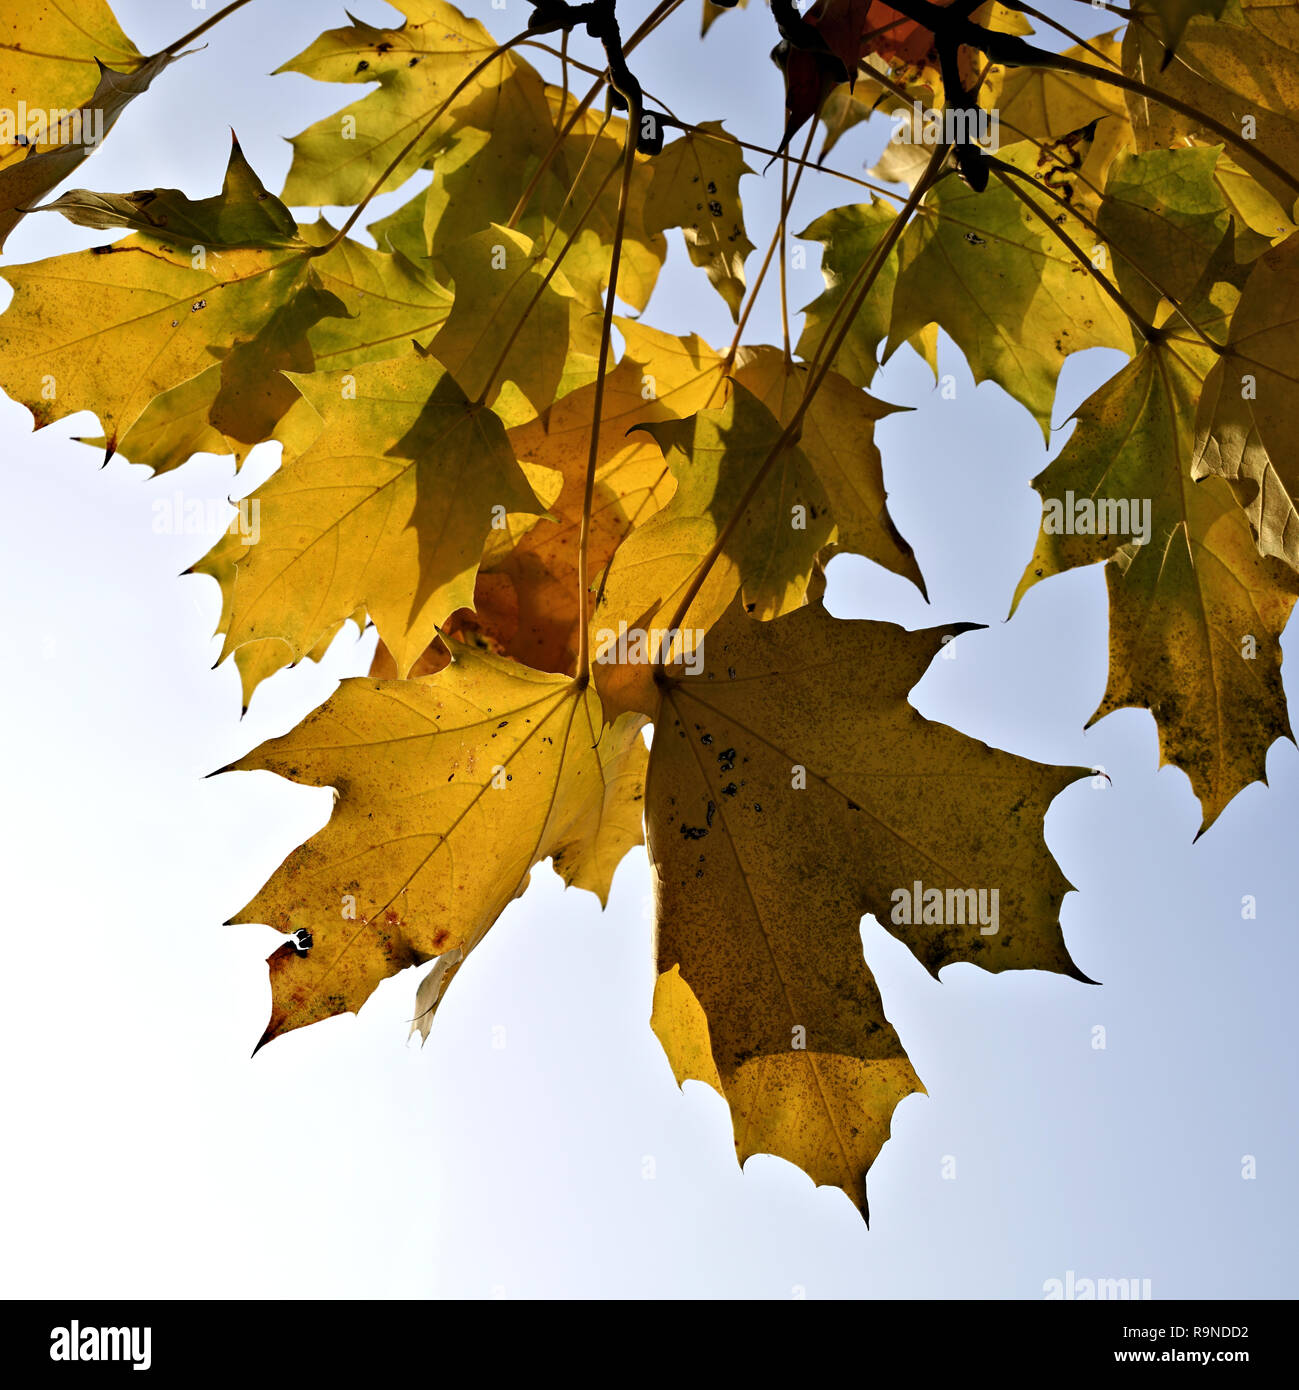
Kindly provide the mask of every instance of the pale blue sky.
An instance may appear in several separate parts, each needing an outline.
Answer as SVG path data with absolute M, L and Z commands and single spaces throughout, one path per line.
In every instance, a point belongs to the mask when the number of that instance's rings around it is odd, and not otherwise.
M 219 926 L 328 814 L 330 795 L 260 775 L 202 778 L 297 719 L 368 662 L 372 641 L 346 631 L 320 668 L 308 663 L 263 687 L 243 721 L 233 667 L 215 669 L 216 585 L 178 575 L 214 538 L 153 533 L 153 502 L 176 494 L 206 502 L 242 488 L 228 461 L 204 456 L 163 479 L 68 441 L 97 431 L 84 415 L 32 436 L 27 411 L 0 399 L 8 525 L 0 558 L 7 678 L 3 684 L 8 993 L 0 1017 L 6 1295 L 437 1296 L 1039 1297 L 1052 1277 L 1149 1277 L 1155 1296 L 1294 1296 L 1296 1102 L 1290 1015 L 1297 959 L 1299 753 L 1288 743 L 1197 845 L 1198 807 L 1181 772 L 1160 770 L 1151 716 L 1127 710 L 1082 733 L 1105 685 L 1106 607 L 1100 567 L 1038 585 L 1005 623 L 1040 511 L 1029 481 L 1049 457 L 1030 417 L 992 385 L 977 389 L 947 343 L 941 366 L 958 380 L 950 401 L 908 351 L 878 378 L 878 395 L 917 408 L 879 427 L 893 514 L 925 568 L 932 604 L 866 561 L 843 557 L 830 568 L 833 611 L 918 625 L 964 619 L 988 624 L 933 667 L 912 698 L 921 711 L 1002 748 L 1055 763 L 1105 765 L 1112 786 L 1074 785 L 1050 809 L 1047 840 L 1077 892 L 1064 903 L 1066 941 L 1096 988 L 1035 972 L 992 976 L 959 964 L 936 982 L 869 918 L 862 935 L 888 1011 L 930 1093 L 905 1100 L 872 1176 L 869 1233 L 841 1194 L 766 1156 L 736 1168 L 724 1104 L 699 1084 L 679 1092 L 647 1022 L 653 978 L 644 851 L 622 866 L 606 913 L 541 867 L 457 979 L 425 1049 L 405 1043 L 415 978 L 389 981 L 363 1011 L 293 1034 L 248 1060 L 269 1008 L 263 958 L 280 938 L 267 929 Z M 178 184 L 199 197 L 219 188 L 231 126 L 270 187 L 288 167 L 287 137 L 357 94 L 269 72 L 327 26 L 346 23 L 341 4 L 255 0 L 137 102 L 75 181 L 102 190 Z M 700 45 L 696 0 L 636 55 L 641 78 L 687 119 L 717 119 L 764 145 L 779 139 L 781 97 L 766 6 L 725 16 Z M 725 342 L 730 320 L 676 237 L 650 321 Z M 118 17 L 143 50 L 164 45 L 201 18 L 186 2 L 119 0 Z M 49 218 L 29 218 L 9 241 L 8 263 L 107 239 Z M 765 243 L 780 190 L 778 170 L 742 185 L 753 241 Z M 1113 353 L 1066 366 L 1057 423 L 1119 360 Z M 853 173 L 874 160 L 885 131 L 860 128 L 842 141 L 831 162 Z M 821 177 L 800 193 L 794 228 L 855 195 Z M 523 0 L 470 6 L 502 38 L 526 20 Z M 796 306 L 820 291 L 815 246 L 790 276 Z M 1080 4 L 1047 4 L 1090 33 L 1107 17 Z M 774 294 L 754 314 L 752 333 L 779 341 Z M 353 12 L 379 23 L 392 15 L 377 0 L 351 0 Z M 274 462 L 253 460 L 244 476 L 251 487 Z M 1257 920 L 1241 920 L 1241 895 L 1257 897 Z

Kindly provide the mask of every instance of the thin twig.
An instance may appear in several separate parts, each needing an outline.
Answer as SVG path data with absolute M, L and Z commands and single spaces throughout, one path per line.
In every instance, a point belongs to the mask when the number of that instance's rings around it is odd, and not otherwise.
M 250 0 L 232 0 L 232 2 L 206 20 L 181 38 L 176 40 L 154 56 L 173 55 L 185 46 L 198 38 L 229 15 L 250 2 Z
M 1062 195 L 1014 166 L 994 156 L 989 156 L 989 167 L 1012 175 L 1045 194 L 1104 241 L 1104 235 L 1095 221 L 1080 209 L 1072 206 Z M 1114 245 L 1113 250 L 1127 262 L 1175 311 L 1207 346 L 1217 351 L 1219 347 L 1187 313 L 1173 296 L 1120 246 Z
M 880 271 L 914 211 L 937 177 L 950 150 L 949 144 L 941 143 L 936 147 L 927 167 L 905 204 L 867 262 L 860 268 L 848 290 L 853 302 L 838 329 L 836 338 L 824 362 L 809 369 L 809 377 L 800 403 L 751 479 L 736 507 L 695 572 L 668 625 L 669 633 L 677 633 L 709 573 L 724 549 L 777 457 L 801 436 L 802 422 L 854 320 Z M 662 682 L 668 644 L 665 643 L 655 663 L 653 675 L 656 682 Z
M 1034 214 L 1037 219 L 1070 251 L 1080 265 L 1123 312 L 1148 342 L 1155 342 L 1160 336 L 1159 331 L 1135 309 L 1118 288 L 1099 269 L 1070 236 L 1047 213 L 1008 178 L 1003 164 L 999 160 L 992 166 L 992 171 L 1003 185 Z
M 380 191 L 388 179 L 458 96 L 479 73 L 499 59 L 526 36 L 526 30 L 499 46 L 467 73 L 387 167 L 334 236 L 322 246 L 313 248 L 309 254 L 315 256 L 326 254 L 341 242 L 360 217 L 366 207 Z
M 601 329 L 601 337 L 594 395 L 593 416 L 585 481 L 578 550 L 578 610 L 580 618 L 576 678 L 579 688 L 589 683 L 588 559 L 589 539 L 605 385 L 612 332 L 612 324 L 632 173 L 641 114 L 639 93 L 628 93 L 629 106 L 619 199 Z

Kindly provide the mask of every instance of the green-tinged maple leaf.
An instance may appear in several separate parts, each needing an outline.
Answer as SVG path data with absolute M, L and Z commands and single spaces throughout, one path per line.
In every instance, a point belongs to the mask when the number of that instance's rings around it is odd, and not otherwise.
M 654 1026 L 679 1078 L 693 1077 L 717 1086 L 732 1108 L 738 1157 L 769 1151 L 795 1162 L 819 1184 L 839 1185 L 865 1213 L 865 1173 L 887 1138 L 895 1104 L 921 1086 L 881 1005 L 878 989 L 862 957 L 859 919 L 869 911 L 933 972 L 956 960 L 990 969 L 1039 968 L 1080 976 L 1064 945 L 1057 918 L 1067 883 L 1043 843 L 1042 819 L 1052 798 L 1083 770 L 1047 767 L 1001 752 L 918 715 L 905 698 L 953 628 L 911 633 L 884 623 L 838 621 L 817 604 L 768 623 L 754 622 L 735 607 L 705 637 L 703 670 L 670 668 L 661 692 L 647 782 L 647 844 L 656 875 L 657 963 Z M 942 926 L 912 920 L 919 887 L 972 904 Z M 982 890 L 985 922 L 973 908 Z
M 472 405 L 444 369 L 431 358 L 410 355 L 342 372 L 293 377 L 325 425 L 303 456 L 274 475 L 254 496 L 260 515 L 261 539 L 239 559 L 226 613 L 223 658 L 250 641 L 275 638 L 286 642 L 297 660 L 359 608 L 369 613 L 404 676 L 451 612 L 472 603 L 475 572 L 490 525 L 508 513 L 541 509 L 515 459 L 499 419 L 485 407 Z
M 121 197 L 77 190 L 58 202 L 58 210 L 96 226 L 149 226 L 116 243 L 5 270 L 16 293 L 0 324 L 5 389 L 33 412 L 39 427 L 84 408 L 99 416 L 110 453 L 164 394 L 180 390 L 143 421 L 141 459 L 163 469 L 182 463 L 186 446 L 217 447 L 218 435 L 238 453 L 269 435 L 296 397 L 279 373 L 284 367 L 310 371 L 315 364 L 305 335 L 321 318 L 346 312 L 345 306 L 320 284 L 309 245 L 289 232 L 293 220 L 281 203 L 266 192 L 234 143 L 222 194 L 194 202 L 171 188 Z
M 1192 482 L 1192 443 L 1196 405 L 1215 354 L 1190 339 L 1172 338 L 1149 346 L 1078 409 L 1078 427 L 1061 453 L 1033 483 L 1045 501 L 1042 533 L 1015 600 L 1037 581 L 1077 566 L 1105 561 L 1110 605 L 1110 678 L 1093 721 L 1128 705 L 1150 709 L 1159 729 L 1161 761 L 1185 770 L 1203 810 L 1202 833 L 1242 787 L 1264 778 L 1267 751 L 1277 738 L 1291 736 L 1282 686 L 1280 636 L 1299 593 L 1299 579 L 1281 562 L 1258 555 L 1247 519 L 1220 478 Z
M 29 265 L 10 267 L 4 273 L 16 293 L 0 324 L 3 388 L 33 412 L 39 427 L 83 409 L 99 415 L 110 451 L 154 398 L 206 370 L 240 337 L 254 337 L 310 280 L 309 264 L 298 251 L 253 249 L 215 250 L 197 270 L 188 252 L 138 235 L 104 249 L 80 252 Z
M 446 258 L 456 290 L 450 313 L 430 348 L 472 399 L 485 393 L 492 404 L 504 381 L 518 388 L 512 396 L 502 398 L 499 411 L 509 424 L 519 423 L 549 406 L 556 398 L 594 379 L 600 334 L 599 321 L 574 292 L 564 273 L 538 252 L 529 238 L 503 227 L 491 227 L 457 246 Z
M 822 270 L 828 288 L 804 310 L 804 325 L 796 347 L 799 355 L 809 361 L 814 360 L 857 271 L 870 259 L 897 216 L 895 209 L 877 199 L 869 203 L 835 209 L 821 216 L 798 236 L 823 243 Z M 836 355 L 834 367 L 859 388 L 869 386 L 878 368 L 877 353 L 888 334 L 897 274 L 896 246 L 886 259 Z M 933 367 L 936 342 L 934 334 L 922 330 L 911 342 Z
M 451 311 L 452 294 L 426 271 L 403 254 L 378 251 L 346 237 L 313 263 L 323 287 L 338 298 L 347 314 L 321 320 L 308 335 L 318 369 L 337 370 L 406 353 L 413 341 L 426 348 Z M 311 243 L 323 246 L 334 239 L 334 231 L 323 218 L 303 232 Z
M 876 198 L 868 203 L 835 209 L 822 216 L 798 234 L 800 239 L 823 242 L 822 271 L 828 285 L 825 291 L 804 309 L 804 326 L 796 348 L 800 356 L 813 360 L 856 270 L 871 257 L 896 218 L 896 210 Z M 896 256 L 891 254 L 876 278 L 870 295 L 854 318 L 833 365 L 857 386 L 868 387 L 878 367 L 877 352 L 888 333 L 896 271 Z
M 285 373 L 340 369 L 409 353 L 412 341 L 427 343 L 448 316 L 452 295 L 399 254 L 382 253 L 346 238 L 312 261 L 309 285 L 272 316 L 252 341 L 235 345 L 221 363 L 156 398 L 118 444 L 120 454 L 162 472 L 178 466 L 195 452 L 233 452 L 239 463 L 258 442 L 274 440 L 282 444 L 284 461 L 298 457 L 319 431 L 319 419 Z M 334 240 L 334 231 L 323 219 L 302 231 L 306 243 L 321 247 Z
M 1054 224 L 1086 248 L 1095 241 L 1084 226 L 1043 196 L 1036 196 L 1046 221 L 1036 216 L 1009 187 L 995 181 L 979 194 L 953 177 L 940 182 L 926 199 L 928 213 L 910 225 L 897 246 L 898 270 L 893 296 L 888 352 L 933 321 L 949 333 L 964 353 L 976 381 L 993 380 L 1033 413 L 1045 434 L 1049 431 L 1057 377 L 1067 355 L 1099 345 L 1129 351 L 1133 342 L 1128 320 L 1049 227 Z M 1037 148 L 1020 144 L 1002 149 L 999 157 L 1030 174 L 1036 165 Z
M 232 149 L 220 194 L 195 201 L 178 189 L 159 188 L 118 195 L 74 188 L 41 208 L 60 212 L 74 224 L 99 229 L 122 228 L 197 249 L 209 248 L 302 246 L 294 217 L 280 200 L 269 193 L 244 156 L 237 139 L 232 136 Z
M 837 548 L 865 555 L 924 588 L 924 582 L 908 543 L 899 535 L 887 511 L 881 461 L 873 439 L 874 423 L 896 409 L 867 395 L 833 371 L 827 375 L 803 419 L 800 446 L 825 491 L 834 524 L 830 542 Z M 737 349 L 733 364 L 697 338 L 678 339 L 626 320 L 620 325 L 628 341 L 628 353 L 643 369 L 643 381 L 652 384 L 657 404 L 669 407 L 670 415 L 681 418 L 709 406 L 720 407 L 728 396 L 732 379 L 760 400 L 782 426 L 788 424 L 801 402 L 809 378 L 806 366 L 788 361 L 780 351 L 770 346 Z
M 545 90 L 548 119 L 532 128 L 532 146 L 501 162 L 496 132 L 466 132 L 437 164 L 437 173 L 431 185 L 384 224 L 384 232 L 406 246 L 420 245 L 440 268 L 461 242 L 494 224 L 509 225 L 532 240 L 537 247 L 556 259 L 564 247 L 563 272 L 578 294 L 594 307 L 600 304 L 607 281 L 617 214 L 627 123 L 623 117 L 586 110 L 577 115 L 575 98 L 549 85 Z M 646 227 L 646 199 L 657 160 L 634 156 L 619 273 L 618 295 L 637 311 L 647 306 L 666 253 L 666 241 L 659 230 Z
M 1180 304 L 1193 293 L 1225 234 L 1231 217 L 1215 176 L 1220 151 L 1211 148 L 1120 154 L 1111 166 L 1097 220 L 1100 235 L 1114 248 L 1113 275 L 1127 299 L 1146 320 L 1154 320 L 1160 301 L 1166 297 Z
M 399 29 L 380 28 L 361 22 L 323 33 L 302 53 L 276 70 L 303 74 L 319 81 L 378 84 L 378 89 L 293 137 L 294 156 L 282 197 L 293 206 L 350 205 L 363 199 L 410 141 L 415 139 L 465 78 L 498 47 L 495 39 L 477 22 L 441 0 L 403 0 L 398 7 L 408 18 Z M 500 181 L 515 175 L 550 121 L 543 85 L 535 71 L 513 53 L 505 53 L 478 72 L 384 180 L 383 187 L 397 187 L 418 169 L 451 150 L 451 167 L 466 154 L 455 143 L 468 140 L 476 151 L 485 149 Z
M 92 96 L 76 111 L 62 115 L 58 124 L 30 144 L 25 158 L 0 163 L 0 248 L 18 222 L 49 192 L 81 165 L 111 130 L 126 107 L 149 88 L 154 78 L 178 56 L 164 53 L 152 57 L 130 72 L 120 73 L 107 67 L 101 68 L 99 82 Z
M 1252 259 L 1245 244 L 1247 232 L 1256 233 L 1256 253 L 1260 254 L 1270 244 L 1275 244 L 1289 236 L 1297 229 L 1294 219 L 1288 214 L 1274 195 L 1224 152 L 1219 157 L 1214 171 L 1215 181 L 1235 221 L 1238 234 L 1238 254 L 1242 260 Z
M 270 957 L 273 1011 L 262 1042 L 334 1014 L 358 1010 L 384 977 L 455 950 L 463 960 L 525 884 L 531 867 L 549 856 L 567 883 L 593 890 L 604 902 L 616 864 L 641 837 L 638 814 L 646 752 L 638 718 L 629 715 L 603 731 L 599 703 L 590 688 L 456 645 L 454 662 L 436 675 L 408 681 L 349 680 L 294 731 L 255 750 L 229 770 L 269 770 L 306 785 L 334 787 L 336 799 L 330 824 L 288 858 L 266 886 L 234 920 L 310 934 L 309 951 L 289 942 Z
M 1213 475 L 1228 480 L 1248 516 L 1262 554 L 1277 557 L 1299 571 L 1299 369 L 1296 365 L 1296 325 L 1299 321 L 1299 235 L 1294 235 L 1254 262 L 1230 323 L 1225 352 L 1208 372 L 1199 400 L 1195 470 L 1198 477 Z
M 1292 176 L 1299 176 L 1299 7 L 1267 0 L 1230 0 L 1220 21 L 1194 17 L 1186 24 L 1174 61 L 1165 67 L 1164 32 L 1152 16 L 1137 14 L 1124 33 L 1123 70 L 1159 92 L 1166 93 L 1242 135 Z M 1138 149 L 1171 148 L 1191 142 L 1220 146 L 1224 138 L 1201 121 L 1139 94 L 1128 94 L 1128 107 Z M 1232 157 L 1288 210 L 1294 207 L 1296 188 L 1235 148 Z
M 1154 12 L 1158 18 L 1160 31 L 1165 47 L 1161 67 L 1167 67 L 1172 59 L 1189 22 L 1194 18 L 1202 16 L 1215 19 L 1222 15 L 1227 0 L 1136 0 L 1136 8 Z
M 617 216 L 621 166 L 626 139 L 626 120 L 620 116 L 599 114 L 588 109 L 560 144 L 543 187 L 529 201 L 518 222 L 519 229 L 538 240 L 555 256 L 571 233 L 577 232 L 577 239 L 564 258 L 565 272 L 578 290 L 598 305 L 606 288 Z M 646 308 L 668 250 L 662 231 L 648 225 L 650 191 L 658 159 L 637 154 L 629 187 L 617 291 L 619 298 L 637 312 Z M 554 87 L 546 87 L 556 124 L 555 139 L 572 114 Z
M 669 227 L 681 227 L 691 262 L 703 268 L 737 320 L 745 288 L 744 263 L 753 246 L 745 234 L 739 183 L 742 176 L 752 172 L 744 162 L 742 147 L 722 129 L 721 123 L 713 120 L 671 142 L 652 160 L 653 175 L 646 197 L 646 221 L 650 232 L 660 232 Z
M 897 409 L 866 394 L 833 371 L 826 376 L 803 419 L 799 444 L 826 493 L 834 528 L 830 541 L 837 549 L 863 555 L 911 581 L 924 593 L 924 581 L 909 544 L 898 532 L 887 510 L 880 455 L 874 441 L 874 423 Z M 782 425 L 788 424 L 803 398 L 808 381 L 807 367 L 790 362 L 774 347 L 740 348 L 735 362 L 734 379 L 760 399 Z
M 104 0 L 79 0 L 75 8 L 44 0 L 10 8 L 0 20 L 0 193 L 0 249 L 22 215 L 89 157 L 110 131 L 123 111 L 177 55 L 162 53 L 145 59 L 121 30 Z
M 658 442 L 676 480 L 676 490 L 666 506 L 624 540 L 606 571 L 593 622 L 596 683 L 609 715 L 654 701 L 650 662 L 619 660 L 607 637 L 621 628 L 666 631 L 696 571 L 713 546 L 725 537 L 720 553 L 682 620 L 693 631 L 708 631 L 740 592 L 747 611 L 768 620 L 803 604 L 817 553 L 829 543 L 833 528 L 826 491 L 805 452 L 796 443 L 785 446 L 774 459 L 731 530 L 726 528 L 783 433 L 781 423 L 747 388 L 735 382 L 724 407 L 702 410 L 687 419 L 647 423 L 642 428 Z

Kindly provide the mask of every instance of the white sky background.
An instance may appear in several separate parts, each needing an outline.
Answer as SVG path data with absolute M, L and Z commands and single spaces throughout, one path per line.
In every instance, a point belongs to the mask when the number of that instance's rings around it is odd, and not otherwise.
M 937 982 L 869 918 L 862 936 L 888 1012 L 930 1094 L 904 1100 L 870 1179 L 870 1231 L 843 1197 L 770 1156 L 736 1167 L 725 1105 L 702 1084 L 679 1091 L 648 1023 L 653 977 L 644 850 L 621 866 L 607 913 L 542 866 L 455 981 L 426 1048 L 405 1042 L 416 976 L 386 982 L 363 1011 L 295 1032 L 248 1060 L 269 1009 L 264 958 L 282 938 L 267 928 L 220 926 L 327 816 L 331 794 L 258 774 L 203 778 L 326 699 L 339 677 L 365 672 L 373 644 L 348 627 L 320 668 L 309 662 L 262 687 L 243 721 L 234 665 L 214 669 L 219 596 L 212 580 L 178 576 L 216 537 L 153 532 L 154 500 L 222 498 L 254 487 L 275 463 L 259 455 L 236 481 L 230 461 L 201 456 L 163 479 L 70 441 L 99 431 L 85 415 L 32 435 L 27 411 L 0 398 L 6 522 L 0 565 L 6 679 L 0 684 L 8 985 L 0 1026 L 2 1292 L 11 1296 L 478 1296 L 1037 1297 L 1053 1276 L 1151 1278 L 1155 1296 L 1294 1296 L 1294 1041 L 1299 753 L 1284 743 L 1268 759 L 1270 787 L 1250 787 L 1194 847 L 1200 812 L 1181 772 L 1161 770 L 1151 716 L 1126 710 L 1081 733 L 1106 683 L 1106 605 L 1100 566 L 1036 586 L 1008 625 L 1009 599 L 1031 550 L 1040 506 L 1028 483 L 1048 459 L 1032 419 L 994 386 L 978 388 L 948 343 L 941 368 L 957 377 L 957 399 L 944 402 L 909 349 L 877 379 L 876 394 L 917 408 L 879 426 L 893 515 L 918 552 L 933 603 L 868 562 L 845 556 L 831 566 L 830 609 L 917 626 L 963 619 L 987 623 L 932 668 L 911 699 L 925 713 L 1000 747 L 1049 762 L 1106 766 L 1113 787 L 1073 786 L 1051 807 L 1047 841 L 1078 892 L 1064 900 L 1065 938 L 1098 989 L 1038 972 L 990 975 L 958 964 Z M 135 104 L 73 182 L 111 191 L 172 184 L 200 197 L 219 189 L 232 125 L 267 186 L 278 190 L 289 163 L 288 137 L 359 94 L 270 71 L 344 16 L 341 4 L 253 0 Z M 634 55 L 641 80 L 686 119 L 712 119 L 763 145 L 779 140 L 781 89 L 766 6 L 726 16 L 698 43 L 698 0 Z M 650 321 L 726 343 L 731 321 L 675 234 Z M 118 0 L 118 19 L 144 52 L 162 47 L 201 19 L 186 0 Z M 8 264 L 111 239 L 50 217 L 29 218 L 10 239 Z M 742 184 L 756 269 L 778 205 L 779 169 Z M 1065 367 L 1057 423 L 1112 369 L 1115 353 Z M 827 177 L 806 181 L 792 229 L 862 193 Z M 875 158 L 887 125 L 846 136 L 828 162 L 855 174 Z M 524 26 L 528 6 L 467 6 L 501 38 Z M 754 341 L 780 341 L 774 276 L 750 327 Z M 816 245 L 790 277 L 794 308 L 820 292 Z M 1106 26 L 1104 13 L 1064 2 L 1046 7 L 1089 34 Z M 362 19 L 397 23 L 378 0 L 352 0 Z M 374 204 L 372 221 L 407 199 L 411 186 Z M 1257 896 L 1258 920 L 1240 919 L 1245 893 Z M 624 8 L 626 33 L 651 6 Z

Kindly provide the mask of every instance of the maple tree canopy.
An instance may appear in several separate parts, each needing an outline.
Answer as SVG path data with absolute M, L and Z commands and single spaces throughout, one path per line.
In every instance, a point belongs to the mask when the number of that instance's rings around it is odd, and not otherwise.
M 0 18 L 0 243 L 23 218 L 59 216 L 109 235 L 91 249 L 2 268 L 14 294 L 0 321 L 0 385 L 44 426 L 86 409 L 100 420 L 99 449 L 164 473 L 203 451 L 245 457 L 259 443 L 279 443 L 280 467 L 253 495 L 259 527 L 226 534 L 194 568 L 220 584 L 222 656 L 238 666 L 245 705 L 277 670 L 323 653 L 346 622 L 377 628 L 375 663 L 287 733 L 232 764 L 335 790 L 333 816 L 235 917 L 286 933 L 270 962 L 272 1011 L 262 1040 L 360 1007 L 389 975 L 423 966 L 412 1013 L 424 1037 L 450 983 L 541 861 L 604 902 L 619 861 L 644 842 L 654 874 L 657 968 L 652 1023 L 677 1078 L 708 1082 L 731 1106 L 738 1154 L 777 1153 L 866 1209 L 865 1179 L 902 1097 L 922 1089 L 862 953 L 860 919 L 870 912 L 934 973 L 951 962 L 1082 975 L 1060 932 L 1065 880 L 1042 835 L 1051 799 L 1088 769 L 1044 766 L 920 717 L 907 695 L 961 625 L 918 631 L 831 616 L 822 602 L 827 562 L 850 551 L 925 589 L 920 565 L 889 514 L 874 425 L 896 408 L 872 395 L 880 365 L 906 343 L 934 366 L 938 329 L 1049 432 L 1064 360 L 1092 346 L 1119 350 L 1127 363 L 1078 408 L 1066 445 L 1036 478 L 1044 519 L 1015 596 L 1074 566 L 1104 564 L 1110 608 L 1110 679 L 1095 718 L 1130 705 L 1153 713 L 1163 760 L 1185 771 L 1208 829 L 1289 732 L 1279 639 L 1299 591 L 1299 6 L 1266 0 L 1136 0 L 1122 28 L 1087 41 L 999 0 L 819 0 L 802 16 L 789 0 L 770 4 L 786 103 L 779 149 L 753 145 L 728 111 L 667 112 L 641 83 L 635 50 L 647 33 L 683 19 L 669 0 L 624 36 L 613 0 L 533 0 L 526 28 L 502 42 L 444 0 L 402 0 L 396 28 L 349 18 L 278 69 L 356 89 L 348 105 L 295 135 L 285 187 L 272 194 L 234 141 L 220 192 L 66 188 L 125 108 L 194 57 L 200 35 L 251 0 L 236 0 L 157 55 L 139 53 L 102 0 L 32 0 Z M 749 310 L 793 227 L 799 181 L 855 125 L 879 114 L 895 132 L 868 180 L 841 173 L 852 197 L 798 233 L 821 248 L 825 287 L 790 331 L 781 345 L 746 341 Z M 703 294 L 718 293 L 737 327 L 725 346 L 652 326 L 654 285 L 678 230 Z M 784 207 L 758 258 L 741 197 L 754 166 L 779 168 Z M 357 239 L 369 202 L 424 169 L 431 181 Z M 573 33 L 594 39 L 595 66 L 566 51 Z M 725 16 L 704 0 L 705 32 Z

